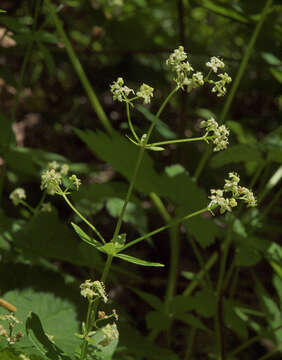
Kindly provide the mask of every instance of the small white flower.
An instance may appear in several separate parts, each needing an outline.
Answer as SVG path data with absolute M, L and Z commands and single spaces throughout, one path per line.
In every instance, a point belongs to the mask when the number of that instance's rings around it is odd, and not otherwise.
M 69 177 L 69 179 L 72 185 L 76 187 L 77 191 L 80 185 L 81 185 L 81 181 L 77 176 L 73 174 L 73 175 Z
M 185 60 L 186 60 L 187 56 L 186 51 L 185 53 L 184 48 L 183 46 L 179 46 L 177 50 L 176 48 L 166 61 L 166 64 L 169 66 L 174 67 L 178 65 Z
M 67 164 L 63 164 L 61 167 L 61 168 L 60 172 L 62 176 L 66 176 L 68 174 L 69 170 L 69 165 Z
M 226 127 L 225 125 L 218 126 L 218 124 L 214 118 L 212 118 L 206 121 L 202 121 L 200 125 L 201 128 L 206 128 L 206 132 L 204 136 L 211 136 L 211 140 L 215 146 L 213 150 L 214 151 L 218 151 L 226 149 L 228 145 L 228 141 L 229 131 Z M 209 133 L 212 133 L 212 135 L 209 135 Z
M 126 86 L 124 86 L 124 82 L 123 78 L 119 77 L 115 83 L 114 81 L 112 85 L 110 85 L 110 90 L 113 95 L 113 99 L 121 102 L 126 101 L 126 99 L 131 92 L 134 94 L 134 91 Z
M 26 194 L 24 189 L 22 188 L 17 188 L 11 193 L 9 197 L 15 206 L 17 206 L 21 201 L 22 200 L 26 199 Z
M 230 172 L 229 175 L 230 180 L 225 180 L 224 191 L 228 192 L 228 191 L 232 192 L 234 196 L 237 196 L 238 194 L 238 184 L 240 180 L 240 178 L 238 174 L 236 173 Z
M 60 166 L 58 162 L 54 161 L 53 161 L 49 163 L 48 163 L 47 167 L 50 171 L 52 169 L 57 170 Z
M 42 174 L 41 177 L 41 190 L 46 189 L 48 194 L 53 195 L 57 192 L 58 188 L 62 181 L 62 175 L 53 169 L 49 170 L 45 170 Z
M 226 198 L 224 198 L 223 193 L 223 191 L 219 189 L 220 190 L 211 189 L 211 196 L 208 197 L 211 199 L 211 200 L 208 206 L 208 208 L 212 213 L 212 209 L 215 207 L 219 206 L 220 208 L 220 213 L 222 214 L 227 211 L 231 212 L 232 211 L 231 209 L 230 200 Z
M 221 78 L 221 80 L 217 81 L 210 80 L 210 83 L 214 84 L 213 89 L 212 87 L 212 92 L 217 93 L 217 96 L 220 97 L 225 95 L 226 93 L 226 86 L 224 86 L 232 81 L 232 78 L 226 73 L 222 74 L 220 74 L 217 76 Z
M 88 298 L 88 300 L 92 300 L 96 297 L 102 298 L 105 303 L 109 300 L 108 299 L 105 291 L 105 287 L 103 283 L 99 281 L 95 281 L 87 280 L 85 282 L 80 285 L 81 291 L 81 295 L 84 297 Z
M 257 204 L 257 202 L 252 191 L 244 187 L 239 186 L 238 191 L 239 195 L 239 199 L 241 199 L 245 202 L 247 203 L 247 207 L 255 207 Z
M 153 88 L 146 84 L 142 84 L 139 91 L 138 91 L 136 95 L 144 99 L 144 104 L 146 104 L 150 103 L 151 99 L 152 96 L 153 98 L 153 94 L 154 88 Z
M 111 324 L 108 324 L 102 328 L 102 332 L 104 336 L 104 339 L 99 343 L 103 346 L 105 346 L 109 345 L 112 341 L 113 340 L 118 338 L 119 337 L 119 333 L 117 327 L 115 323 Z
M 210 61 L 206 63 L 206 66 L 211 68 L 216 74 L 217 72 L 217 70 L 220 69 L 224 68 L 225 64 L 219 59 L 217 57 L 213 56 L 214 57 L 211 57 Z

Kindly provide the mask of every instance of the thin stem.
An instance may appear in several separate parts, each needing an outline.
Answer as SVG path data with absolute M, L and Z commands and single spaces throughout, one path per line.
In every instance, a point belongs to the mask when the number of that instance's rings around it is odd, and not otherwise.
M 45 190 L 43 193 L 39 202 L 35 209 L 35 211 L 33 216 L 36 216 L 40 210 L 41 207 L 47 195 L 47 191 Z
M 28 203 L 23 200 L 20 200 L 20 203 L 24 206 L 33 214 L 35 213 L 35 209 L 31 207 Z
M 88 344 L 88 338 L 87 340 L 88 334 L 91 330 L 90 331 L 91 325 L 91 316 L 93 308 L 93 305 L 95 301 L 89 301 L 87 314 L 85 328 L 86 332 L 84 335 L 84 340 L 82 346 L 80 358 L 80 360 L 84 360 L 86 355 Z
M 194 279 L 187 287 L 183 292 L 182 295 L 185 296 L 189 296 L 197 286 L 202 279 L 205 275 L 212 267 L 216 262 L 218 258 L 218 253 L 216 252 L 212 254 L 212 255 L 201 270 L 195 277 Z
M 134 127 L 132 123 L 130 113 L 129 104 L 130 103 L 126 102 L 126 112 L 129 126 L 131 131 L 138 143 L 140 142 L 140 140 L 138 136 L 135 131 Z
M 105 241 L 103 237 L 97 229 L 82 215 L 70 201 L 64 192 L 61 192 L 60 195 L 63 196 L 63 197 L 72 210 L 90 227 L 96 234 L 99 237 L 103 244 L 105 244 Z
M 230 108 L 236 92 L 238 88 L 243 75 L 246 69 L 248 63 L 256 41 L 261 29 L 266 17 L 268 11 L 271 5 L 273 0 L 267 0 L 261 14 L 260 19 L 255 28 L 252 35 L 245 53 L 240 64 L 239 68 L 224 106 L 219 119 L 219 123 L 224 123 L 227 114 Z M 211 153 L 211 149 L 207 148 L 202 156 L 194 175 L 195 178 L 198 179 L 205 165 L 209 158 Z
M 111 125 L 97 97 L 91 84 L 88 79 L 82 66 L 68 38 L 63 28 L 62 23 L 59 18 L 53 5 L 50 0 L 46 0 L 50 11 L 50 15 L 54 24 L 64 43 L 67 52 L 73 66 L 85 90 L 91 104 L 99 119 L 107 132 L 111 134 L 113 130 Z
M 191 357 L 192 352 L 195 338 L 196 333 L 197 329 L 193 327 L 192 327 L 189 333 L 187 344 L 187 347 L 184 360 L 189 360 Z
M 126 196 L 123 206 L 116 225 L 114 233 L 113 238 L 114 239 L 118 236 L 122 223 L 126 208 L 131 196 L 135 183 L 138 172 L 142 162 L 143 156 L 145 149 L 144 147 L 140 147 L 136 164 L 134 170 L 132 178 L 131 178 L 129 187 Z
M 159 142 L 148 144 L 152 146 L 164 145 L 168 144 L 181 143 L 197 141 L 207 140 L 212 137 L 201 136 L 203 137 L 188 138 L 184 139 L 182 139 L 172 140 Z
M 208 211 L 208 208 L 203 208 L 205 209 L 202 209 L 182 217 L 174 220 L 163 226 L 132 241 L 125 245 L 120 251 L 122 251 L 146 239 L 151 236 L 152 236 L 169 228 L 173 226 L 177 225 L 186 220 L 193 217 Z
M 113 256 L 109 255 L 108 254 L 106 262 L 101 278 L 101 282 L 105 283 L 107 277 L 110 269 L 111 263 L 112 265 Z

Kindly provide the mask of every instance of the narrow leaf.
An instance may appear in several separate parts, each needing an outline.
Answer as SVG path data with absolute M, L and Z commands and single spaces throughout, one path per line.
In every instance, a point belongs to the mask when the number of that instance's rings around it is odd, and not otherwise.
M 91 245 L 95 247 L 96 248 L 100 246 L 101 244 L 96 240 L 87 235 L 79 226 L 72 222 L 71 223 L 75 231 L 82 240 Z
M 150 262 L 137 258 L 124 254 L 117 254 L 115 256 L 125 261 L 136 264 L 137 265 L 146 266 L 161 267 L 165 266 L 163 264 L 152 262 Z

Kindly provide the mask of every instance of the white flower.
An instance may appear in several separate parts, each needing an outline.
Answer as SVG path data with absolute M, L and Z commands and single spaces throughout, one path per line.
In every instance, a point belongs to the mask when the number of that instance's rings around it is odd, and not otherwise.
M 142 84 L 139 91 L 138 91 L 136 95 L 144 99 L 144 104 L 146 104 L 150 103 L 151 99 L 149 98 L 153 97 L 153 94 L 154 88 L 150 87 L 149 85 L 143 84 Z
M 222 190 L 219 190 L 211 189 L 211 196 L 208 197 L 211 199 L 211 200 L 208 206 L 208 208 L 212 213 L 212 209 L 218 206 L 220 207 L 220 213 L 222 214 L 227 211 L 231 212 L 232 211 L 231 208 L 230 200 L 226 198 L 224 198 Z
M 257 204 L 257 202 L 252 191 L 244 187 L 239 186 L 238 191 L 239 195 L 239 199 L 241 199 L 245 202 L 247 203 L 247 207 L 255 207 Z
M 102 332 L 104 336 L 104 339 L 99 343 L 103 346 L 105 346 L 109 345 L 112 341 L 113 340 L 118 338 L 119 337 L 119 333 L 117 327 L 115 323 L 111 324 L 108 324 L 102 328 Z
M 11 193 L 9 197 L 15 206 L 16 206 L 22 201 L 20 200 L 26 199 L 26 194 L 24 189 L 22 188 L 17 188 Z
M 206 121 L 202 121 L 200 125 L 201 128 L 206 128 L 206 132 L 204 136 L 211 136 L 211 140 L 215 146 L 213 150 L 218 151 L 223 150 L 227 148 L 228 142 L 229 131 L 226 127 L 225 125 L 218 126 L 218 124 L 214 118 L 212 118 Z M 209 133 L 212 133 L 212 135 L 209 135 Z
M 187 55 L 185 51 L 184 50 L 183 46 L 179 46 L 177 50 L 176 48 L 174 51 L 169 57 L 166 62 L 167 65 L 171 67 L 172 71 L 176 72 L 176 78 L 174 79 L 179 87 L 183 88 L 183 85 L 189 85 L 187 84 L 191 79 L 188 78 L 188 75 L 193 69 L 189 61 L 184 61 L 187 59 Z
M 226 93 L 226 89 L 225 85 L 231 82 L 232 80 L 232 78 L 226 73 L 222 74 L 220 74 L 217 76 L 221 78 L 221 80 L 217 81 L 210 80 L 210 83 L 214 84 L 214 87 L 212 88 L 212 92 L 217 93 L 217 96 L 220 97 L 225 95 Z
M 131 91 L 134 95 L 134 91 L 126 86 L 124 86 L 124 82 L 123 78 L 119 77 L 115 83 L 114 81 L 112 85 L 110 85 L 110 90 L 113 95 L 113 99 L 121 102 L 126 101 L 126 99 L 130 93 Z
M 53 169 L 50 170 L 46 170 L 42 173 L 41 178 L 41 190 L 46 189 L 48 194 L 53 195 L 56 193 L 62 181 L 62 175 Z
M 84 297 L 88 298 L 88 300 L 92 300 L 96 297 L 102 298 L 105 303 L 109 300 L 108 299 L 105 291 L 105 287 L 103 283 L 99 281 L 95 281 L 87 280 L 85 282 L 80 285 L 81 291 L 81 295 Z
M 232 180 L 225 180 L 224 191 L 228 192 L 228 191 L 232 192 L 234 196 L 237 196 L 238 194 L 238 184 L 240 180 L 239 174 L 231 172 L 229 174 L 229 178 Z
M 203 85 L 204 84 L 204 80 L 203 75 L 201 72 L 197 72 L 193 74 L 191 79 L 187 78 L 184 79 L 183 84 L 187 86 L 187 92 L 189 92 L 195 88 L 196 88 Z
M 66 176 L 68 174 L 69 170 L 69 165 L 67 164 L 63 164 L 61 167 L 61 168 L 60 172 L 62 176 Z
M 206 63 L 206 66 L 211 68 L 216 74 L 217 72 L 217 70 L 220 69 L 224 68 L 225 64 L 219 59 L 217 57 L 213 56 L 214 57 L 211 57 L 210 61 Z
M 72 185 L 76 187 L 77 191 L 78 189 L 81 184 L 81 180 L 78 178 L 77 177 L 77 176 L 73 174 L 73 175 L 69 177 L 69 179 Z
M 52 169 L 57 170 L 60 166 L 58 162 L 54 161 L 53 161 L 49 163 L 48 163 L 47 167 L 50 171 Z
M 176 48 L 166 61 L 166 64 L 169 66 L 174 67 L 178 65 L 185 60 L 186 60 L 187 56 L 186 51 L 185 53 L 184 48 L 183 46 L 179 46 L 177 50 Z

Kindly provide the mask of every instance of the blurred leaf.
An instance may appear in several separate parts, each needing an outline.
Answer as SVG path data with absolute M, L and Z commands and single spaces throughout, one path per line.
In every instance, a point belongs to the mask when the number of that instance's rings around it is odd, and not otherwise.
M 129 288 L 133 291 L 141 298 L 153 308 L 156 310 L 162 311 L 164 305 L 160 299 L 155 295 L 145 292 L 135 288 Z
M 169 305 L 169 312 L 174 316 L 191 311 L 195 308 L 196 304 L 195 305 L 195 300 L 192 296 L 186 297 L 188 296 L 178 295 L 172 298 Z
M 15 143 L 15 137 L 14 133 L 12 129 L 12 124 L 10 118 L 6 117 L 4 114 L 0 112 L 0 148 L 1 152 L 5 157 L 5 153 L 4 151 L 7 146 L 13 143 Z
M 121 253 L 117 254 L 114 256 L 117 257 L 125 261 L 138 265 L 145 266 L 161 267 L 165 266 L 162 264 L 153 262 L 149 262 L 138 258 Z
M 185 314 L 181 313 L 183 314 L 175 314 L 175 318 L 189 326 L 200 329 L 204 331 L 210 332 L 210 330 L 206 327 L 202 321 L 195 316 L 191 314 Z
M 52 54 L 47 47 L 40 42 L 38 42 L 38 46 L 42 54 L 44 60 L 46 64 L 50 77 L 52 77 L 54 76 L 56 67 L 54 59 L 52 55 Z
M 224 299 L 224 320 L 226 327 L 227 327 L 236 333 L 239 337 L 243 339 L 247 339 L 248 337 L 248 330 L 246 325 L 244 321 L 237 315 L 235 310 L 236 308 L 236 303 L 232 300 Z
M 235 263 L 237 266 L 248 267 L 255 266 L 262 258 L 262 257 L 256 249 L 252 247 L 247 244 L 242 244 L 236 248 L 235 255 Z
M 202 316 L 206 318 L 209 318 L 215 315 L 216 307 L 217 302 L 216 301 L 216 297 L 213 292 L 207 289 L 204 289 L 197 292 L 194 297 L 195 309 L 198 315 Z
M 211 162 L 211 167 L 217 168 L 231 163 L 244 162 L 254 161 L 258 163 L 262 162 L 262 157 L 259 149 L 256 147 L 243 144 L 239 144 L 237 145 L 231 146 L 226 149 L 226 150 L 219 153 L 213 156 Z
M 282 67 L 280 68 L 275 68 L 272 67 L 271 66 L 270 71 L 275 78 L 279 83 L 282 83 Z
M 230 18 L 230 19 L 243 23 L 249 23 L 248 19 L 244 14 L 240 13 L 233 8 L 227 4 L 227 5 L 220 4 L 220 3 L 214 0 L 196 0 L 196 2 L 209 10 L 219 15 Z
M 156 311 L 151 311 L 146 315 L 146 319 L 147 327 L 150 329 L 157 330 L 161 331 L 166 330 L 170 327 L 172 320 L 168 315 L 162 312 Z

